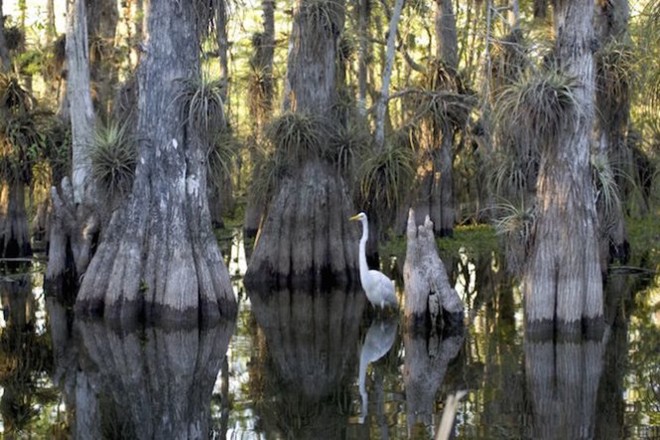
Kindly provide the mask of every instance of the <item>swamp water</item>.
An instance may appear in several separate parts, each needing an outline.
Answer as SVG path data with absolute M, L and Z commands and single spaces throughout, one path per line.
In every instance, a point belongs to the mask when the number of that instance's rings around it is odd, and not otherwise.
M 643 272 L 634 275 L 613 273 L 608 279 L 606 297 L 608 330 L 597 339 L 580 341 L 529 341 L 524 337 L 521 293 L 493 254 L 476 256 L 460 255 L 446 264 L 466 307 L 464 329 L 444 329 L 442 334 L 412 334 L 402 331 L 401 315 L 375 316 L 361 291 L 299 292 L 245 292 L 240 278 L 246 267 L 238 238 L 227 253 L 240 309 L 236 320 L 209 328 L 177 331 L 146 329 L 116 331 L 94 322 L 74 322 L 69 308 L 44 295 L 41 286 L 44 262 L 34 261 L 29 274 L 3 275 L 0 281 L 3 314 L 0 320 L 0 428 L 3 438 L 175 439 L 180 438 L 251 439 L 433 439 L 447 396 L 466 389 L 467 393 L 459 403 L 451 436 L 460 439 L 660 439 L 660 275 Z

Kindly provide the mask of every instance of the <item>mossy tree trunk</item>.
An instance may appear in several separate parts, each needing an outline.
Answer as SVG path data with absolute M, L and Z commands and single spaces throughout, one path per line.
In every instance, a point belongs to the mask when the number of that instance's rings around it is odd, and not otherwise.
M 357 228 L 348 226 L 348 218 L 353 210 L 345 182 L 328 160 L 322 157 L 320 150 L 329 148 L 327 136 L 321 136 L 320 145 L 303 145 L 308 151 L 292 165 L 289 175 L 280 183 L 268 207 L 245 277 L 246 283 L 291 285 L 329 283 L 343 284 L 357 278 Z M 320 125 L 333 127 L 337 119 L 333 112 L 338 97 L 337 44 L 344 25 L 344 1 L 309 1 L 299 0 L 295 8 L 288 63 L 284 109 L 320 122 Z
M 87 270 L 77 298 L 76 311 L 104 316 L 106 320 L 129 322 L 144 316 L 147 320 L 165 324 L 196 325 L 200 322 L 212 321 L 235 312 L 236 304 L 227 270 L 211 227 L 207 196 L 205 156 L 207 148 L 195 123 L 189 119 L 185 104 L 176 99 L 183 94 L 184 82 L 200 76 L 199 44 L 200 26 L 195 2 L 175 2 L 168 0 L 152 0 L 146 10 L 145 49 L 139 69 L 138 130 L 139 154 L 132 191 L 125 203 L 113 213 L 100 245 Z
M 563 74 L 580 80 L 573 90 L 576 110 L 564 129 L 558 130 L 556 141 L 543 150 L 537 184 L 537 215 L 529 247 L 530 252 L 524 272 L 525 309 L 527 330 L 540 333 L 579 334 L 583 328 L 602 325 L 603 309 L 603 293 L 598 246 L 598 222 L 590 166 L 590 139 L 594 118 L 594 95 L 593 18 L 594 6 L 591 0 L 562 0 L 555 2 L 554 19 L 556 32 L 555 53 L 557 63 Z

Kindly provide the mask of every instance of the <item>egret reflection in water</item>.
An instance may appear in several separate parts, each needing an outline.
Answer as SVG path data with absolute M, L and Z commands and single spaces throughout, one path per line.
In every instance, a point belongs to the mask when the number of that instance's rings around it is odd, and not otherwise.
M 380 359 L 388 353 L 394 342 L 397 334 L 398 320 L 397 315 L 382 316 L 378 315 L 372 322 L 366 334 L 360 351 L 359 374 L 358 382 L 361 399 L 361 412 L 359 420 L 361 424 L 364 422 L 368 412 L 368 395 L 366 387 L 366 376 L 368 365 Z

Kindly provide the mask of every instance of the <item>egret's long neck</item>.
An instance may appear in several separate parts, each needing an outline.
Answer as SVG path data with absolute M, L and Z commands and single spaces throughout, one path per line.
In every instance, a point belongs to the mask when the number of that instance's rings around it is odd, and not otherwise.
M 369 270 L 367 263 L 366 254 L 366 245 L 368 238 L 369 233 L 368 224 L 367 220 L 363 219 L 361 222 L 363 227 L 363 231 L 362 236 L 359 243 L 359 265 L 361 277 L 367 274 Z

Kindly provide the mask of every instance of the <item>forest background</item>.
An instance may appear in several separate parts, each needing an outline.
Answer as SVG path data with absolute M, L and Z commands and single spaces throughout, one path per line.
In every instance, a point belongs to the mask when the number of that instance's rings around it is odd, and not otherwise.
M 505 237 L 512 271 L 521 266 L 536 213 L 534 198 L 542 151 L 532 137 L 551 136 L 562 123 L 551 119 L 574 103 L 571 79 L 553 72 L 551 51 L 554 43 L 552 1 L 411 1 L 398 6 L 382 1 L 347 2 L 344 27 L 336 49 L 340 78 L 337 105 L 345 119 L 340 128 L 329 133 L 323 123 L 286 111 L 287 63 L 293 4 L 285 2 L 223 2 L 201 42 L 202 76 L 198 92 L 222 100 L 224 117 L 208 157 L 210 210 L 217 227 L 230 217 L 242 224 L 248 239 L 256 237 L 264 207 L 289 167 L 308 149 L 328 149 L 327 138 L 331 151 L 322 151 L 345 177 L 355 205 L 373 215 L 376 236 L 383 239 L 388 232 L 402 233 L 407 206 L 416 206 L 420 216 L 430 214 L 439 235 L 452 235 L 455 225 L 489 222 Z M 600 1 L 595 1 L 595 38 L 593 45 L 596 67 L 595 120 L 590 164 L 607 250 L 603 260 L 625 259 L 627 235 L 623 217 L 657 220 L 658 196 L 660 65 L 660 4 L 656 1 Z M 71 173 L 71 147 L 65 90 L 67 76 L 63 35 L 67 24 L 64 1 L 4 1 L 6 47 L 3 112 L 3 205 L 4 257 L 18 257 L 28 252 L 29 234 L 45 230 L 50 187 Z M 94 175 L 111 207 L 130 189 L 136 160 L 135 145 L 124 123 L 130 113 L 133 73 L 141 53 L 143 1 L 94 0 L 87 3 L 91 89 L 98 123 L 88 149 Z M 320 20 L 336 20 L 320 1 L 312 1 Z M 19 183 L 29 190 L 21 196 L 9 189 Z M 395 38 L 389 38 L 391 22 L 397 27 Z M 15 216 L 21 205 L 26 209 L 25 217 Z

